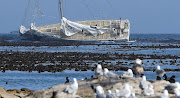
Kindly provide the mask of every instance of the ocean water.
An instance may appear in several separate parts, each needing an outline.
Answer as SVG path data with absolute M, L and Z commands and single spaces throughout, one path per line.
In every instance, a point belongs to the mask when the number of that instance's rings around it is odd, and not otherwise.
M 16 89 L 27 88 L 32 90 L 36 90 L 45 89 L 55 85 L 61 84 L 65 82 L 65 79 L 67 75 L 72 82 L 72 78 L 76 78 L 79 80 L 84 79 L 85 77 L 89 78 L 95 73 L 91 71 L 81 71 L 77 72 L 73 70 L 66 70 L 62 72 L 53 73 L 45 72 L 41 73 L 35 72 L 28 73 L 30 72 L 11 71 L 7 71 L 4 73 L 0 72 L 0 87 L 2 87 L 6 89 Z M 48 52 L 78 52 L 99 53 L 119 53 L 132 54 L 130 53 L 138 54 L 142 54 L 149 55 L 147 54 L 166 55 L 173 55 L 180 56 L 180 48 L 175 48 L 159 49 L 153 50 L 155 49 L 141 49 L 137 48 L 129 49 L 125 49 L 118 45 L 100 45 L 102 46 L 94 45 L 81 45 L 79 46 L 50 46 L 52 47 L 46 46 L 39 46 L 41 47 L 30 46 L 26 47 L 22 46 L 14 46 L 16 47 L 10 46 L 0 46 L 0 51 L 21 51 Z M 132 46 L 141 45 L 150 45 L 148 46 L 155 45 L 175 45 L 180 46 L 180 34 L 131 34 L 131 40 L 136 40 L 136 42 L 132 44 Z M 1 40 L 12 41 L 21 41 L 18 34 L 0 34 L 0 42 Z M 146 76 L 148 80 L 155 80 L 156 76 L 154 72 L 147 71 L 143 73 L 146 75 Z M 180 82 L 180 72 L 173 72 L 169 71 L 171 72 L 166 72 L 169 77 L 173 75 L 177 76 L 176 77 L 176 81 Z M 180 69 L 180 67 L 179 66 L 165 65 L 161 67 L 164 68 Z M 121 71 L 117 72 L 114 73 L 120 74 L 123 72 Z M 143 65 L 147 67 L 151 67 L 153 66 Z M 180 62 L 179 58 L 177 61 Z M 5 83 L 8 82 L 8 84 Z
M 80 71 L 68 70 L 64 70 L 66 71 L 55 73 L 44 72 L 42 73 L 34 72 L 28 73 L 30 72 L 11 71 L 7 71 L 4 73 L 0 72 L 0 86 L 6 89 L 16 89 L 27 88 L 33 90 L 37 90 L 46 89 L 55 85 L 56 85 L 60 84 L 65 83 L 66 79 L 65 80 L 66 76 L 68 76 L 70 81 L 72 81 L 73 78 L 78 78 L 76 79 L 81 80 L 85 78 L 85 77 L 90 78 L 92 74 L 93 76 L 94 74 L 94 72 L 92 71 Z M 156 75 L 155 72 L 147 71 L 143 73 L 146 75 L 148 81 L 149 80 L 154 80 L 156 79 Z M 176 75 L 176 80 L 176 81 L 180 82 L 180 75 L 177 75 L 180 72 L 166 72 L 167 76 L 170 77 L 173 75 Z M 121 75 L 123 71 L 114 71 L 114 73 Z M 8 82 L 8 84 L 5 83 Z

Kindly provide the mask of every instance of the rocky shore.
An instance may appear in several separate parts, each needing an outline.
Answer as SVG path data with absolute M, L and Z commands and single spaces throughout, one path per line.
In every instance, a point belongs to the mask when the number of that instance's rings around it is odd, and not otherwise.
M 154 95 L 149 96 L 145 96 L 143 93 L 143 92 L 139 87 L 140 82 L 142 79 L 141 77 L 137 78 L 132 77 L 134 78 L 130 78 L 115 80 L 109 81 L 109 79 L 102 78 L 104 79 L 101 81 L 97 80 L 99 79 L 95 79 L 79 80 L 78 83 L 78 90 L 75 96 L 73 97 L 91 98 L 95 98 L 95 94 L 92 88 L 91 89 L 91 85 L 95 85 L 95 86 L 99 85 L 103 87 L 105 93 L 107 90 L 111 90 L 113 93 L 117 88 L 118 90 L 122 89 L 124 84 L 127 83 L 133 88 L 131 92 L 135 93 L 136 97 L 139 98 L 157 98 L 161 95 L 162 95 L 164 88 L 169 84 L 171 84 L 167 81 L 162 80 L 158 81 L 153 81 L 149 80 L 148 83 L 149 84 L 153 85 L 154 89 Z M 34 91 L 27 89 L 24 88 L 20 90 L 15 90 L 17 89 L 11 90 L 6 90 L 2 88 L 0 88 L 0 97 L 5 98 L 68 98 L 73 96 L 62 91 L 66 88 L 66 86 L 72 83 L 68 83 L 66 84 L 64 84 L 56 85 L 48 89 L 38 90 L 40 91 Z M 169 94 L 170 98 L 174 98 L 175 94 Z M 58 97 L 57 95 L 58 93 Z

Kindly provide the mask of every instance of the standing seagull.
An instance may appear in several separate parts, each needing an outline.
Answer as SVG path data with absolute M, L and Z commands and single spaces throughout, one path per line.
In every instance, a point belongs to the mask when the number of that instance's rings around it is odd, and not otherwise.
M 163 69 L 162 70 L 158 64 L 156 71 L 156 75 L 159 76 L 159 77 L 164 75 L 165 73 L 165 71 Z
M 106 98 L 113 98 L 111 90 L 108 90 L 106 94 Z
M 167 90 L 165 89 L 163 93 L 160 97 L 161 98 L 169 98 L 169 94 Z
M 98 64 L 96 69 L 95 70 L 95 74 L 98 78 L 99 80 L 99 77 L 103 75 L 103 73 L 102 66 L 99 64 Z
M 133 77 L 133 73 L 131 69 L 128 69 L 127 71 L 120 75 L 120 77 L 125 78 Z
M 138 59 L 136 59 L 136 62 L 132 69 L 135 76 L 138 75 L 139 75 L 144 72 L 144 68 L 142 66 L 142 60 Z
M 109 79 L 109 80 L 114 79 L 119 79 L 119 75 L 115 74 L 116 73 L 111 72 L 106 68 L 105 67 L 104 72 L 105 77 Z
M 150 85 L 150 87 L 149 85 L 147 89 L 144 89 L 144 94 L 147 96 L 153 95 L 154 94 L 153 85 Z
M 125 84 L 123 89 L 119 91 L 120 92 L 116 95 L 119 97 L 122 98 L 126 97 L 124 98 L 129 98 L 131 94 L 131 89 L 129 85 L 130 84 Z
M 78 85 L 77 80 L 76 78 L 73 78 L 73 83 L 71 85 L 67 85 L 67 86 L 64 91 L 69 94 L 75 95 L 75 93 L 76 93 L 78 89 Z
M 141 81 L 139 87 L 143 90 L 148 88 L 148 84 L 146 80 L 146 76 L 143 76 Z
M 179 89 L 175 89 L 174 92 L 175 92 L 176 98 L 180 98 L 180 94 Z
M 105 98 L 105 96 L 103 88 L 101 86 L 97 86 L 95 91 L 96 93 L 96 98 Z

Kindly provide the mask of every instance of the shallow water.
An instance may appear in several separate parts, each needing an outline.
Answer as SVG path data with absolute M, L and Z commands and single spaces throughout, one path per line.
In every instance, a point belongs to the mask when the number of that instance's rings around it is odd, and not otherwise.
M 89 78 L 95 73 L 91 71 L 80 72 L 82 71 L 77 72 L 73 70 L 67 70 L 65 71 L 56 73 L 43 72 L 43 73 L 34 72 L 28 73 L 30 72 L 9 71 L 7 71 L 4 73 L 0 72 L 0 87 L 2 87 L 6 89 L 16 89 L 27 88 L 32 90 L 36 90 L 45 89 L 55 85 L 61 84 L 65 82 L 66 80 L 65 81 L 66 76 L 68 76 L 71 82 L 74 77 L 78 79 L 79 80 L 86 78 L 85 77 Z M 26 47 L 22 46 L 18 47 L 6 46 L 0 46 L 0 51 L 24 51 L 45 52 L 80 52 L 101 53 L 106 53 L 108 52 L 113 53 L 117 52 L 115 53 L 132 54 L 130 53 L 138 54 L 142 54 L 146 55 L 150 54 L 163 55 L 175 55 L 180 56 L 180 48 L 157 49 L 153 49 L 149 48 L 149 49 L 138 48 L 134 47 L 130 49 L 125 49 L 120 45 L 99 45 L 101 46 L 95 45 L 81 45 L 79 46 L 57 46 L 53 47 L 55 46 L 48 47 L 50 46 L 44 46 L 36 47 L 32 46 Z M 144 46 L 142 45 L 148 46 L 152 46 L 152 45 L 156 46 L 160 45 L 162 46 L 166 46 L 170 44 L 172 45 L 179 46 L 180 44 L 180 34 L 131 34 L 131 39 L 137 41 L 134 43 L 128 45 L 131 46 Z M 0 38 L 1 39 L 5 38 L 9 41 L 20 41 L 20 40 L 17 34 L 11 35 L 13 34 L 6 34 L 2 35 L 1 33 Z M 147 80 L 155 80 L 157 75 L 153 72 L 147 71 L 143 73 L 147 76 Z M 180 72 L 166 72 L 168 77 L 175 75 L 176 77 L 176 81 L 180 82 Z M 179 69 L 180 67 L 179 66 L 166 64 L 167 65 L 161 66 L 163 69 L 168 68 L 175 69 Z M 147 63 L 146 65 L 142 65 L 146 68 L 155 68 L 155 66 L 150 66 L 152 65 Z M 120 74 L 123 72 L 121 71 L 118 71 L 114 73 Z M 115 63 L 119 60 L 114 60 L 116 61 L 110 61 Z M 152 59 L 148 61 L 152 62 Z M 180 62 L 179 59 L 176 61 Z M 132 61 L 127 61 L 130 62 L 134 62 Z M 6 82 L 8 82 L 7 86 Z M 143 61 L 146 62 L 146 60 Z M 126 65 L 121 65 L 124 66 Z M 131 67 L 133 66 L 128 66 Z
M 66 76 L 68 76 L 71 82 L 73 77 L 77 78 L 79 80 L 86 78 L 84 77 L 90 78 L 92 74 L 93 76 L 94 74 L 94 72 L 92 71 L 79 71 L 77 72 L 73 70 L 67 70 L 65 71 L 56 73 L 42 72 L 44 73 L 33 72 L 29 73 L 29 72 L 9 71 L 7 71 L 4 73 L 0 72 L 0 87 L 2 87 L 6 89 L 16 89 L 27 88 L 33 90 L 35 90 L 46 89 L 52 86 L 64 83 L 66 80 L 65 81 Z M 154 72 L 147 71 L 143 73 L 146 75 L 148 81 L 149 80 L 154 80 L 156 79 L 156 75 L 155 72 Z M 167 76 L 169 77 L 173 75 L 177 76 L 176 77 L 176 81 L 180 82 L 180 74 L 179 76 L 180 72 L 166 72 Z M 113 71 L 116 73 L 120 75 L 123 71 Z M 8 84 L 5 84 L 5 82 L 8 82 Z

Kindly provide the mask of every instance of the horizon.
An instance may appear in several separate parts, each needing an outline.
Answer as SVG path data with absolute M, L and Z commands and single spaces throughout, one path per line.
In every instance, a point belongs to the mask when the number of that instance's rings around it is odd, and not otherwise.
M 146 1 L 140 0 L 136 1 L 126 0 L 128 1 L 121 0 L 123 1 L 111 0 L 112 1 L 106 0 L 78 0 L 74 1 L 70 0 L 63 0 L 63 6 L 64 16 L 68 19 L 72 21 L 92 20 L 96 19 L 100 19 L 102 20 L 106 19 L 118 20 L 121 16 L 123 20 L 124 19 L 129 19 L 131 24 L 130 34 L 180 34 L 179 21 L 180 23 L 180 15 L 179 11 L 180 7 L 179 5 L 180 1 L 176 0 L 172 1 L 164 0 L 155 1 L 157 0 Z M 10 0 L 5 0 L 7 1 L 2 0 L 4 1 L 0 1 L 1 6 L 0 7 L 0 12 L 4 14 L 1 15 L 0 22 L 1 20 L 0 26 L 2 27 L 0 33 L 9 33 L 12 31 L 17 31 L 22 22 L 25 15 L 25 11 L 28 3 L 28 0 L 24 1 L 25 0 L 11 1 L 12 4 L 9 4 Z M 48 16 L 52 16 L 56 17 L 56 20 L 57 24 L 60 20 L 58 12 L 59 12 L 58 7 L 58 0 L 56 0 L 49 2 L 49 0 L 39 0 L 40 4 L 39 6 L 41 10 L 44 14 Z M 47 6 L 49 6 L 48 8 L 47 10 Z M 6 8 L 6 10 L 3 9 Z

